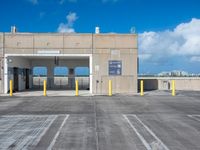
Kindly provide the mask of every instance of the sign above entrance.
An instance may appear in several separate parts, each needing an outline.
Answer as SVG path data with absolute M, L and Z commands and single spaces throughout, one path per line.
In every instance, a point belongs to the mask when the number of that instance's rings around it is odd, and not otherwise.
M 110 60 L 109 63 L 109 75 L 121 75 L 122 67 L 122 61 L 114 60 Z
M 49 51 L 45 50 L 39 50 L 38 49 L 37 54 L 60 54 L 60 51 L 58 50 L 47 50 Z

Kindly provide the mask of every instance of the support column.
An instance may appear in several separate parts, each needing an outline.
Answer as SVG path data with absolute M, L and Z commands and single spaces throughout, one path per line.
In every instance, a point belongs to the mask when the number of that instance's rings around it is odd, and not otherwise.
M 75 72 L 74 68 L 69 68 L 68 81 L 68 88 L 70 89 L 74 89 L 75 87 Z
M 4 93 L 7 93 L 8 89 L 8 64 L 7 57 L 5 57 L 4 60 Z
M 92 55 L 90 55 L 89 58 L 89 72 L 90 70 L 89 77 L 90 77 L 89 81 L 90 79 L 89 83 L 90 87 L 88 88 L 90 88 L 90 92 L 92 95 L 93 91 L 93 83 L 92 85 L 93 81 L 93 68 Z
M 53 65 L 49 65 L 48 67 L 47 65 L 47 88 L 51 89 L 54 88 L 54 66 Z

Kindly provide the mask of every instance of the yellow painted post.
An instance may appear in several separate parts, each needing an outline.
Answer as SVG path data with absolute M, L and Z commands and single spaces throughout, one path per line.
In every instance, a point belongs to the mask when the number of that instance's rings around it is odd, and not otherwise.
M 109 96 L 112 96 L 112 80 L 109 80 Z
M 78 80 L 76 80 L 75 85 L 75 89 L 76 91 L 75 95 L 78 96 L 79 94 L 78 84 Z
M 13 96 L 13 84 L 11 79 L 10 82 L 10 96 Z
M 175 96 L 176 95 L 175 90 L 175 80 L 172 80 L 172 96 Z
M 44 92 L 44 96 L 46 96 L 47 95 L 46 90 L 46 80 L 44 80 L 43 83 Z
M 140 95 L 143 96 L 144 94 L 144 83 L 142 79 L 140 82 Z

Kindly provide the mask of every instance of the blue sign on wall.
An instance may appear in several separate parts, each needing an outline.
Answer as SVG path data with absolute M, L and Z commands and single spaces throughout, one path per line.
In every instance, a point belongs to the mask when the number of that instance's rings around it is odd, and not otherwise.
M 110 60 L 109 63 L 109 75 L 121 75 L 122 69 L 122 61 L 114 60 Z

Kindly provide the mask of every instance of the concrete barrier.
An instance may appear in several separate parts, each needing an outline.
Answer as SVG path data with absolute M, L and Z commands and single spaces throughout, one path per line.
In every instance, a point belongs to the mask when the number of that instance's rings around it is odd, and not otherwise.
M 138 80 L 138 84 L 142 79 L 144 82 L 144 90 L 172 90 L 172 80 L 174 80 L 176 84 L 176 90 L 196 91 L 200 91 L 200 77 L 139 77 Z M 139 83 L 138 86 L 140 91 L 140 85 Z

